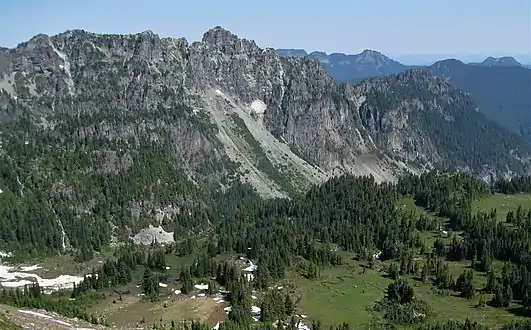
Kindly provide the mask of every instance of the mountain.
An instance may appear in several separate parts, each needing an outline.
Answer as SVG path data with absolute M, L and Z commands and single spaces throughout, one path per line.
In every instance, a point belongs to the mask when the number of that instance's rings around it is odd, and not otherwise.
M 432 74 L 450 79 L 449 81 L 457 87 L 469 92 L 479 107 L 479 111 L 483 113 L 490 119 L 531 141 L 531 99 L 528 95 L 531 88 L 531 71 L 511 57 L 489 57 L 482 62 L 466 64 L 460 61 L 451 59 L 439 61 L 430 66 L 415 66 L 419 68 L 425 68 Z M 332 54 L 328 55 L 323 52 L 314 52 L 307 54 L 304 50 L 284 49 L 278 49 L 277 53 L 282 56 L 295 57 L 308 57 L 318 59 L 331 77 L 340 82 L 356 83 L 365 78 L 389 75 L 402 72 L 415 67 L 404 65 L 389 58 L 379 52 L 367 50 L 358 55 Z
M 474 65 L 488 66 L 507 67 L 520 67 L 523 65 L 517 61 L 514 57 L 506 56 L 497 58 L 489 56 L 490 57 L 486 58 L 483 62 L 479 63 L 468 63 Z
M 308 53 L 303 49 L 277 49 L 276 51 L 279 56 L 288 57 L 304 57 L 308 55 Z
M 318 59 L 329 74 L 335 79 L 339 81 L 357 82 L 365 78 L 383 76 L 399 73 L 405 71 L 408 67 L 386 56 L 379 52 L 372 50 L 365 50 L 359 54 L 350 54 L 336 53 L 328 54 L 316 51 L 308 54 L 304 50 L 294 49 L 276 49 L 277 53 L 281 56 L 294 57 L 307 57 Z
M 531 70 L 521 66 L 497 66 L 469 65 L 457 60 L 445 60 L 436 63 L 426 69 L 435 75 L 447 78 L 455 86 L 469 92 L 477 103 L 480 111 L 493 120 L 510 130 L 530 139 L 531 142 Z
M 261 49 L 252 41 L 240 38 L 219 26 L 205 32 L 201 42 L 188 43 L 185 39 L 161 38 L 150 31 L 129 35 L 93 34 L 78 29 L 54 36 L 38 35 L 14 48 L 0 52 L 0 217 L 1 249 L 12 251 L 23 248 L 35 255 L 72 247 L 100 250 L 114 240 L 132 236 L 151 224 L 179 236 L 189 232 L 207 230 L 204 226 L 222 215 L 204 208 L 221 193 L 234 194 L 232 199 L 248 198 L 249 193 L 235 188 L 251 186 L 263 197 L 292 196 L 343 171 L 359 175 L 372 175 L 379 181 L 392 180 L 405 168 L 416 171 L 432 167 L 461 169 L 483 176 L 494 176 L 528 171 L 530 149 L 521 139 L 489 121 L 480 113 L 471 97 L 444 80 L 417 68 L 394 76 L 366 79 L 356 85 L 336 84 L 317 60 L 311 58 L 279 57 L 273 49 Z

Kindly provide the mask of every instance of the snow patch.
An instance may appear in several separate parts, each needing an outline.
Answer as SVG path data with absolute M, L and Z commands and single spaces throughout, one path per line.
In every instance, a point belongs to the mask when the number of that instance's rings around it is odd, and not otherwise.
M 13 256 L 12 253 L 8 252 L 0 251 L 0 258 L 7 257 L 11 257 Z
M 21 266 L 20 269 L 25 272 L 29 272 L 34 271 L 38 269 L 39 269 L 43 268 L 37 265 L 32 265 L 34 266 Z
M 245 273 L 245 277 L 249 283 L 250 282 L 253 280 L 254 280 L 254 275 L 249 273 L 247 273 L 246 275 Z
M 18 310 L 18 312 L 35 316 L 43 318 L 48 319 L 58 324 L 59 324 L 67 326 L 72 326 L 71 324 L 60 320 L 55 319 L 52 317 L 51 316 L 36 312 L 32 311 L 22 310 Z
M 251 306 L 251 310 L 252 318 L 253 318 L 255 322 L 259 322 L 261 318 L 261 309 L 259 307 L 255 306 Z
M 168 285 L 163 283 L 159 283 L 160 288 L 161 287 L 165 287 L 164 288 L 168 287 Z
M 62 59 L 64 63 L 63 67 L 62 68 L 60 64 L 60 69 L 64 70 L 65 73 L 67 77 L 64 80 L 67 85 L 69 92 L 69 93 L 72 97 L 74 94 L 74 84 L 71 73 L 70 68 L 71 66 L 66 54 L 63 52 L 59 50 L 52 44 L 51 43 L 52 48 L 57 55 Z
M 181 294 L 181 290 L 176 290 L 173 292 L 177 295 Z
M 251 109 L 257 114 L 264 114 L 267 108 L 266 104 L 263 101 L 259 100 L 254 100 L 251 104 Z
M 48 289 L 48 292 L 61 289 L 73 288 L 75 282 L 77 284 L 83 280 L 83 277 L 67 275 L 61 275 L 56 278 L 50 279 L 44 279 L 35 274 L 27 272 L 15 272 L 15 267 L 3 265 L 0 265 L 0 285 L 4 287 L 21 287 L 26 285 L 30 285 L 36 282 L 38 283 L 40 287 Z M 25 269 L 35 270 L 41 267 L 36 266 L 29 266 Z
M 222 92 L 218 89 L 216 89 L 215 92 L 219 95 L 224 95 L 223 92 Z
M 243 270 L 243 271 L 248 272 L 253 272 L 257 270 L 258 266 L 256 265 L 251 261 L 249 261 L 249 266 L 244 269 Z
M 208 284 L 197 284 L 193 286 L 198 290 L 208 290 L 209 286 Z
M 49 319 L 53 318 L 51 316 L 36 312 L 32 311 L 24 310 L 18 310 L 18 312 L 31 315 L 40 317 L 48 319 Z

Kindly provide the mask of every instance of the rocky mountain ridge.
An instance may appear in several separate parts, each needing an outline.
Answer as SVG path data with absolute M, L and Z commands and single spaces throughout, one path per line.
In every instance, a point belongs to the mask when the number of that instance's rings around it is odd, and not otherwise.
M 217 27 L 205 33 L 202 42 L 189 43 L 183 39 L 160 38 L 150 31 L 131 36 L 97 35 L 80 31 L 69 31 L 54 37 L 40 35 L 21 45 L 15 51 L 3 52 L 11 67 L 7 70 L 15 83 L 9 85 L 9 77 L 2 80 L 3 89 L 18 98 L 17 105 L 29 104 L 37 98 L 54 97 L 50 105 L 37 110 L 45 115 L 41 119 L 53 121 L 59 112 L 71 115 L 91 116 L 104 111 L 92 99 L 106 99 L 111 93 L 110 108 L 121 108 L 131 111 L 136 107 L 135 102 L 156 115 L 156 107 L 161 107 L 159 94 L 171 94 L 162 99 L 190 107 L 191 113 L 181 113 L 190 119 L 199 113 L 209 115 L 219 129 L 222 124 L 218 119 L 219 111 L 211 112 L 227 105 L 235 109 L 248 128 L 256 125 L 255 136 L 265 129 L 273 135 L 274 143 L 287 144 L 326 171 L 354 163 L 358 154 L 371 154 L 373 150 L 391 151 L 371 143 L 376 136 L 368 136 L 366 126 L 356 127 L 356 132 L 344 125 L 345 119 L 359 123 L 362 118 L 356 113 L 366 97 L 363 92 L 380 87 L 371 81 L 359 87 L 335 85 L 317 62 L 306 59 L 280 59 L 272 49 L 261 49 L 252 41 L 241 39 L 224 29 Z M 219 141 L 210 141 L 205 134 L 178 131 L 173 137 L 185 162 L 195 166 L 201 160 L 194 158 L 200 151 L 211 152 Z M 444 83 L 415 71 L 401 77 L 425 80 L 426 86 Z M 105 71 L 107 76 L 115 75 L 116 81 L 107 81 L 108 88 L 102 89 L 98 85 L 103 77 L 99 72 Z M 179 145 L 177 134 L 194 140 L 193 144 Z M 82 136 L 98 134 L 86 129 L 76 133 Z M 320 116 L 323 121 L 321 125 L 317 125 L 312 116 Z M 118 134 L 122 139 L 131 134 L 123 130 Z M 375 53 L 366 51 L 359 56 L 370 57 Z M 78 85 L 82 85 L 90 91 L 79 91 Z M 162 107 L 169 108 L 172 104 L 163 102 Z M 340 115 L 331 111 L 334 107 L 340 111 Z M 30 73 L 33 77 L 16 78 Z M 142 126 L 141 130 L 145 135 L 147 128 Z M 331 99 L 340 98 L 334 105 Z M 444 86 L 443 91 L 449 90 L 449 86 Z M 288 158 L 295 159 L 291 153 Z
M 310 185 L 344 172 L 373 176 L 379 181 L 392 180 L 404 169 L 416 171 L 433 167 L 461 169 L 489 177 L 528 170 L 529 147 L 518 138 L 490 122 L 481 114 L 468 94 L 455 88 L 445 80 L 416 69 L 398 75 L 365 80 L 358 85 L 336 84 L 316 59 L 279 57 L 273 49 L 261 49 L 252 41 L 240 38 L 218 26 L 204 33 L 202 41 L 190 43 L 184 39 L 162 38 L 149 31 L 133 35 L 104 35 L 75 30 L 53 36 L 39 35 L 13 49 L 0 52 L 0 185 L 2 202 L 0 232 L 6 232 L 6 250 L 15 242 L 9 234 L 23 223 L 33 228 L 16 242 L 23 246 L 46 246 L 52 249 L 90 245 L 96 249 L 111 242 L 108 234 L 130 237 L 149 224 L 166 226 L 165 231 L 179 233 L 201 224 L 198 219 L 213 217 L 202 213 L 201 203 L 218 191 L 225 191 L 241 182 L 248 183 L 263 197 L 281 197 L 303 192 Z M 166 219 L 184 215 L 191 217 L 176 222 L 176 227 L 168 228 Z M 56 238 L 49 240 L 37 234 L 43 227 Z M 18 216 L 23 210 L 24 221 Z M 8 205 L 17 205 L 18 211 Z

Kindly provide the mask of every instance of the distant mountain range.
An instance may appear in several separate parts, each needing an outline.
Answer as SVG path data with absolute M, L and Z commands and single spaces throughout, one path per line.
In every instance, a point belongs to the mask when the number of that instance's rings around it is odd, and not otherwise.
M 277 54 L 284 57 L 306 57 L 318 59 L 330 75 L 337 80 L 342 81 L 357 82 L 365 78 L 390 75 L 399 73 L 411 68 L 428 67 L 429 65 L 422 64 L 408 65 L 399 62 L 375 50 L 366 49 L 358 54 L 333 53 L 329 54 L 321 51 L 314 51 L 309 53 L 303 49 L 276 49 Z M 524 67 L 529 68 L 529 65 L 524 65 L 511 56 L 495 57 L 490 56 L 481 62 L 469 62 L 470 65 L 494 67 Z
M 405 65 L 375 50 L 365 50 L 359 54 L 326 53 L 317 51 L 309 53 L 301 49 L 278 49 L 277 53 L 281 56 L 290 57 L 308 57 L 318 59 L 329 75 L 337 81 L 355 83 L 367 78 L 397 74 L 413 68 L 424 68 L 432 74 L 447 78 L 453 85 L 470 93 L 478 105 L 481 112 L 499 124 L 531 141 L 531 68 L 523 65 L 512 57 L 488 57 L 482 62 L 467 64 L 455 59 L 441 60 L 429 66 L 418 65 L 418 66 Z
M 377 51 L 367 49 L 359 54 L 350 54 L 336 53 L 328 54 L 318 51 L 308 53 L 304 50 L 300 49 L 277 49 L 277 55 L 288 57 L 309 57 L 319 60 L 327 72 L 335 79 L 340 81 L 357 82 L 365 78 L 372 77 L 385 76 L 402 72 L 410 68 L 410 67 L 392 59 Z

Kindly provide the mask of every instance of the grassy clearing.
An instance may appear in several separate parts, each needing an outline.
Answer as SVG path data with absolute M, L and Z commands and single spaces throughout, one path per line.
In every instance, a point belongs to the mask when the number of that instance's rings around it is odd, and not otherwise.
M 403 197 L 398 200 L 397 204 L 397 208 L 400 210 L 407 212 L 411 212 L 415 217 L 419 217 L 422 212 L 425 212 L 422 208 L 416 205 L 415 202 L 412 197 L 408 196 Z
M 387 286 L 392 281 L 385 277 L 385 273 L 374 270 L 367 270 L 366 274 L 362 274 L 362 266 L 352 261 L 348 266 L 323 270 L 318 280 L 309 280 L 303 279 L 293 274 L 288 276 L 302 297 L 297 307 L 297 313 L 308 315 L 310 320 L 315 319 L 321 320 L 325 328 L 346 321 L 355 329 L 364 329 L 370 325 L 372 317 L 370 310 L 376 301 L 384 296 Z M 513 305 L 508 309 L 501 309 L 489 307 L 476 308 L 480 298 L 479 293 L 473 300 L 467 300 L 458 296 L 455 292 L 446 296 L 437 294 L 431 284 L 410 279 L 417 296 L 425 301 L 432 307 L 435 314 L 427 323 L 443 322 L 450 319 L 463 321 L 468 319 L 496 328 L 505 323 L 518 319 L 520 317 L 509 311 L 517 305 Z M 455 278 L 469 266 L 470 262 L 451 262 L 450 269 Z M 474 283 L 478 289 L 484 286 L 487 278 L 482 274 L 475 272 Z M 486 299 L 490 300 L 491 296 L 487 294 Z
M 418 218 L 421 214 L 425 214 L 437 219 L 439 223 L 443 224 L 448 223 L 449 219 L 437 216 L 432 213 L 425 210 L 421 207 L 416 205 L 415 202 L 411 196 L 407 196 L 399 199 L 397 203 L 397 208 L 402 211 L 409 213 L 411 213 L 414 217 Z M 428 247 L 432 247 L 434 243 L 438 238 L 442 238 L 445 243 L 449 243 L 450 239 L 448 235 L 444 235 L 439 231 L 436 230 L 432 231 L 426 231 L 420 232 L 421 239 L 425 242 Z
M 516 210 L 520 204 L 524 210 L 531 209 L 531 194 L 518 194 L 510 195 L 497 194 L 481 199 L 473 202 L 472 207 L 473 212 L 489 212 L 493 209 L 496 209 L 497 215 L 498 220 L 504 221 L 508 212 L 512 210 L 512 211 L 516 211 Z
M 317 280 L 309 280 L 301 278 L 294 274 L 290 274 L 288 278 L 294 285 L 301 296 L 301 300 L 297 306 L 297 312 L 309 316 L 309 319 L 322 320 L 324 328 L 346 321 L 356 329 L 369 324 L 372 316 L 365 310 L 374 306 L 375 301 L 383 297 L 386 287 L 391 281 L 381 276 L 376 270 L 367 270 L 366 274 L 362 275 L 362 268 L 353 263 L 346 267 L 326 269 L 321 272 L 321 277 Z
M 432 323 L 443 322 L 450 319 L 455 320 L 465 321 L 467 318 L 493 328 L 498 328 L 507 323 L 519 319 L 507 309 L 494 308 L 488 306 L 481 308 L 476 308 L 480 298 L 479 293 L 474 299 L 468 300 L 457 296 L 456 293 L 446 296 L 440 295 L 434 292 L 430 285 L 415 283 L 419 285 L 414 287 L 416 296 L 424 300 L 433 308 L 435 315 L 428 323 Z M 482 279 L 476 276 L 475 281 L 481 281 Z M 487 300 L 490 300 L 490 295 L 486 295 Z
M 448 221 L 448 218 L 441 217 L 436 215 L 431 212 L 429 212 L 421 207 L 416 205 L 414 199 L 410 196 L 407 196 L 400 198 L 398 202 L 397 203 L 397 208 L 403 211 L 410 212 L 415 216 L 419 218 L 420 214 L 425 214 L 433 217 L 439 220 L 440 222 L 444 223 Z

